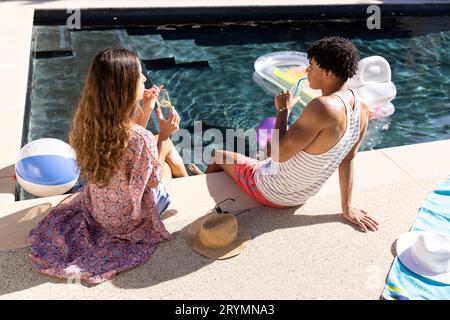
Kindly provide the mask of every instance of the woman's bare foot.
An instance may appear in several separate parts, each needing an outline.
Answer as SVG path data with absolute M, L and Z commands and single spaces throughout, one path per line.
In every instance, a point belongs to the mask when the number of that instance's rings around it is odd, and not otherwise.
M 191 163 L 187 164 L 185 164 L 185 167 L 187 172 L 189 176 L 198 175 L 204 174 L 195 164 Z

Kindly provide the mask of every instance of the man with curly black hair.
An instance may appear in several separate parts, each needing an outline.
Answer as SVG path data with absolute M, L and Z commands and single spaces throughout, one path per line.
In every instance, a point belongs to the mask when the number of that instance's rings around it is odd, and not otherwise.
M 323 70 L 332 72 L 336 77 L 338 81 L 338 84 L 344 83 L 355 74 L 358 67 L 359 57 L 358 51 L 350 41 L 344 38 L 338 37 L 332 37 L 330 38 L 325 38 L 314 43 L 308 48 L 307 53 L 310 60 L 313 58 L 317 65 Z
M 346 81 L 356 73 L 359 60 L 358 51 L 349 40 L 339 37 L 323 38 L 312 44 L 307 51 L 310 64 L 307 69 L 309 85 L 312 89 L 321 89 L 322 95 L 309 102 L 297 120 L 287 129 L 289 115 L 298 98 L 293 98 L 290 91 L 286 90 L 275 97 L 275 104 L 277 115 L 275 129 L 278 129 L 279 139 L 272 138 L 271 158 L 260 161 L 229 151 L 216 151 L 213 162 L 207 168 L 207 173 L 223 170 L 232 177 L 239 187 L 249 196 L 265 205 L 277 208 L 282 208 L 301 205 L 318 192 L 328 178 L 338 167 L 341 196 L 341 205 L 344 218 L 357 225 L 365 232 L 378 230 L 378 223 L 364 211 L 351 206 L 353 179 L 353 160 L 364 138 L 368 124 L 369 108 L 355 92 L 347 87 Z

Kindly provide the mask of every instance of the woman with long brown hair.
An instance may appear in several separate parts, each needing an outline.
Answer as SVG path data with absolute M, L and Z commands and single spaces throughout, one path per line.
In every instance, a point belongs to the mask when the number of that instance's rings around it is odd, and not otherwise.
M 188 176 L 183 162 L 170 140 L 170 135 L 179 128 L 180 119 L 173 105 L 167 119 L 162 116 L 160 108 L 156 109 L 160 132 L 156 137 L 145 129 L 154 107 L 157 95 L 161 87 L 154 86 L 148 90 L 144 87 L 145 78 L 137 55 L 125 49 L 108 49 L 99 53 L 92 62 L 78 106 L 73 118 L 69 141 L 75 152 L 78 166 L 85 185 L 76 193 L 61 203 L 50 212 L 29 235 L 30 254 L 32 265 L 37 271 L 62 278 L 80 278 L 92 283 L 99 283 L 110 279 L 118 273 L 146 262 L 154 250 L 157 243 L 171 238 L 160 218 L 171 201 L 167 190 L 172 177 Z

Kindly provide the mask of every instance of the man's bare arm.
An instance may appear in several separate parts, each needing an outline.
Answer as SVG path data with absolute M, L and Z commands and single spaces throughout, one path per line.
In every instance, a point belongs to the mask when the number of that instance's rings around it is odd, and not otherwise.
M 341 205 L 343 212 L 347 212 L 350 209 L 353 186 L 353 161 L 362 142 L 364 138 L 367 128 L 367 122 L 360 133 L 359 139 L 347 155 L 343 160 L 339 166 L 339 177 L 341 196 Z
M 363 114 L 364 123 L 358 140 L 351 150 L 341 163 L 339 166 L 339 178 L 341 197 L 341 205 L 343 212 L 344 218 L 353 223 L 360 226 L 361 230 L 367 232 L 369 228 L 372 232 L 378 230 L 378 222 L 369 216 L 368 213 L 363 210 L 358 209 L 351 206 L 352 193 L 353 189 L 353 161 L 364 138 L 367 130 L 368 122 L 368 107 L 362 104 L 361 111 Z
M 288 109 L 285 109 L 281 111 L 277 111 L 277 115 L 275 125 L 275 130 L 278 130 L 278 139 L 280 139 L 284 136 L 287 131 L 287 127 L 289 115 L 289 113 Z M 267 144 L 266 150 L 266 154 L 271 157 L 271 141 L 268 141 Z
M 282 162 L 286 161 L 301 150 L 303 150 L 314 141 L 317 136 L 329 123 L 330 117 L 326 107 L 321 98 L 316 98 L 307 105 L 300 116 L 283 136 L 279 140 L 279 144 L 276 146 L 278 150 L 275 150 L 275 146 L 276 141 L 272 141 L 272 157 L 275 161 Z

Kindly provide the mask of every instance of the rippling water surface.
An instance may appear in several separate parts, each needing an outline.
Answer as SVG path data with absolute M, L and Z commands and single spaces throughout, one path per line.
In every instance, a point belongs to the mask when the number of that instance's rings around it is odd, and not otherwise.
M 141 27 L 129 27 L 107 30 L 86 30 L 70 32 L 70 44 L 74 55 L 34 60 L 34 66 L 26 142 L 45 137 L 53 137 L 67 141 L 71 118 L 80 94 L 89 64 L 97 52 L 108 47 L 127 47 L 137 52 L 142 60 L 149 83 L 164 84 L 182 119 L 181 127 L 193 131 L 194 121 L 202 121 L 204 128 L 217 128 L 223 131 L 228 128 L 240 128 L 245 130 L 255 128 L 261 120 L 274 115 L 273 96 L 259 87 L 252 78 L 254 61 L 260 56 L 270 52 L 285 50 L 305 51 L 310 43 L 325 36 L 338 35 L 350 38 L 360 51 L 361 57 L 381 55 L 389 61 L 392 71 L 392 80 L 396 85 L 398 93 L 393 103 L 397 111 L 390 117 L 371 121 L 366 138 L 360 149 L 368 150 L 450 138 L 450 16 L 421 18 L 417 17 L 388 18 L 382 21 L 381 30 L 367 30 L 364 21 L 337 20 L 292 22 L 288 21 L 209 25 L 196 25 Z M 55 27 L 37 27 L 33 41 L 34 50 L 49 51 L 49 38 L 46 33 L 55 31 Z M 301 109 L 297 107 L 291 117 L 291 122 L 299 116 Z M 154 130 L 154 117 L 148 128 Z M 201 168 L 205 168 L 205 163 L 200 163 Z
M 343 21 L 330 23 L 303 23 L 281 24 L 272 32 L 270 26 L 262 25 L 227 31 L 211 31 L 214 41 L 202 40 L 208 35 L 197 35 L 197 42 L 210 44 L 201 46 L 202 57 L 209 62 L 209 68 L 149 70 L 148 75 L 155 83 L 164 83 L 172 93 L 174 103 L 179 111 L 186 126 L 190 126 L 193 121 L 201 120 L 212 126 L 247 129 L 256 127 L 262 119 L 274 115 L 273 96 L 263 91 L 252 79 L 254 61 L 260 56 L 273 51 L 288 50 L 304 51 L 312 41 L 331 34 L 345 36 L 351 39 L 359 50 L 362 58 L 373 55 L 381 55 L 389 61 L 392 71 L 392 80 L 396 85 L 398 93 L 393 103 L 397 111 L 390 117 L 371 121 L 366 139 L 360 149 L 368 150 L 450 138 L 450 21 L 449 17 L 437 18 L 407 18 L 387 25 L 385 30 L 372 33 L 366 29 L 363 33 L 357 31 L 358 24 Z M 291 117 L 291 121 L 296 119 L 302 110 L 298 107 Z

